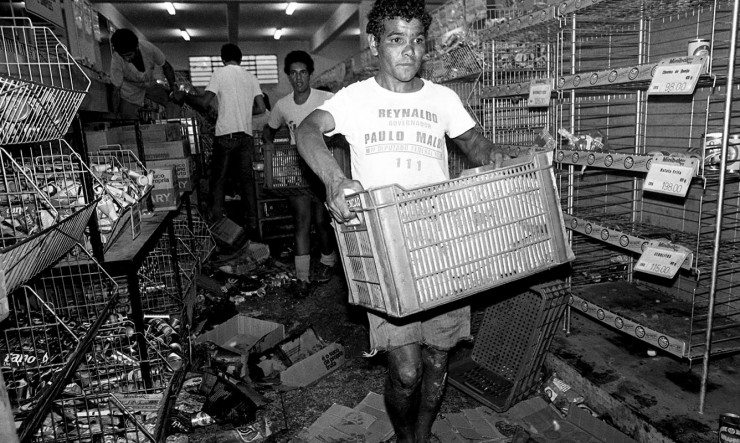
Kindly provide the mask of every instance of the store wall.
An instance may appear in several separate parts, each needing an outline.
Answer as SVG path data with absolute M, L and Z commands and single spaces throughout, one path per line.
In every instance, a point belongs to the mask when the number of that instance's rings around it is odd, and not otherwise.
M 244 54 L 276 54 L 278 58 L 278 67 L 280 74 L 279 83 L 275 85 L 263 85 L 263 91 L 268 94 L 273 103 L 279 98 L 284 96 L 291 92 L 291 88 L 287 78 L 283 73 L 283 60 L 290 51 L 297 50 L 303 50 L 310 53 L 310 43 L 295 41 L 281 41 L 253 42 L 240 42 L 239 46 Z M 179 43 L 155 43 L 165 54 L 168 60 L 176 70 L 187 70 L 189 66 L 188 56 L 210 56 L 220 54 L 221 42 L 211 42 L 201 43 L 192 41 Z M 315 63 L 315 70 L 314 75 L 318 75 L 359 52 L 359 38 L 335 41 L 327 45 L 317 54 L 311 54 Z

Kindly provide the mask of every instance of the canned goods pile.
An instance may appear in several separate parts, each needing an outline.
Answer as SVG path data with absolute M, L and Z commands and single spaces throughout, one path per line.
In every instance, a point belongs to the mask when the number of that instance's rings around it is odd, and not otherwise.
M 572 150 L 587 151 L 594 151 L 599 152 L 607 150 L 607 137 L 599 130 L 594 130 L 584 134 L 575 135 L 563 128 L 558 130 L 558 132 L 567 143 L 567 148 Z
M 714 171 L 718 171 L 720 167 L 722 158 L 722 150 L 723 132 L 709 132 L 701 136 L 700 149 L 693 149 L 689 151 L 690 155 L 696 156 L 702 159 L 703 168 L 705 172 Z M 727 145 L 727 153 L 726 170 L 733 172 L 740 172 L 740 152 L 740 133 L 729 134 Z
M 152 346 L 157 353 L 164 356 L 171 369 L 176 370 L 181 366 L 184 354 L 183 347 L 179 330 L 181 323 L 177 318 L 172 319 L 166 318 L 154 318 L 149 321 L 146 336 Z

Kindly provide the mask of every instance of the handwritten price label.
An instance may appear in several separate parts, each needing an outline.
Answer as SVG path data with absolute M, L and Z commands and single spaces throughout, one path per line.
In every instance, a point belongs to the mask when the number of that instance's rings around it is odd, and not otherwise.
M 698 80 L 704 68 L 704 60 L 699 57 L 679 57 L 665 61 L 658 65 L 654 74 L 648 90 L 648 94 L 670 95 L 684 95 L 693 94 L 695 88 Z
M 672 279 L 687 257 L 688 253 L 674 250 L 651 247 L 647 247 L 636 264 L 635 270 L 638 271 L 666 278 Z
M 550 99 L 552 90 L 552 84 L 550 79 L 535 79 L 530 82 L 530 86 L 528 99 L 527 103 L 528 107 L 548 107 L 550 103 Z
M 688 191 L 692 178 L 694 170 L 692 167 L 666 163 L 662 163 L 658 161 L 654 161 L 648 172 L 647 176 L 642 190 L 671 195 L 685 197 Z

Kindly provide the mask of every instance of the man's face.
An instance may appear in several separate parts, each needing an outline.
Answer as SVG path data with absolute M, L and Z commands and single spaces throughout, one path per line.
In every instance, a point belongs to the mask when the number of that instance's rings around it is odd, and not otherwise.
M 294 91 L 299 93 L 304 92 L 309 88 L 310 79 L 310 75 L 308 71 L 307 67 L 304 63 L 296 62 L 289 65 L 289 80 L 292 87 Z
M 372 37 L 370 47 L 376 49 L 379 60 L 381 74 L 392 80 L 403 82 L 408 82 L 412 80 L 419 70 L 426 50 L 426 41 L 422 21 L 413 18 L 410 22 L 400 18 L 384 20 L 384 32 L 379 41 Z M 376 41 L 374 46 L 372 42 Z
M 134 58 L 136 55 L 136 50 L 132 51 L 131 51 L 123 53 L 119 53 L 119 54 L 124 60 L 125 61 L 131 63 Z

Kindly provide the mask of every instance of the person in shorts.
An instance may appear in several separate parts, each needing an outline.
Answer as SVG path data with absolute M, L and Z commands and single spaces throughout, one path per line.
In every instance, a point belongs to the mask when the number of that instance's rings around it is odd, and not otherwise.
M 294 259 L 297 284 L 293 294 L 299 298 L 306 297 L 310 293 L 312 281 L 324 283 L 330 280 L 334 273 L 337 260 L 333 231 L 329 223 L 329 216 L 324 204 L 324 187 L 320 180 L 309 171 L 306 178 L 310 186 L 305 193 L 288 197 L 294 223 L 295 253 Z M 284 72 L 288 76 L 293 92 L 278 100 L 272 109 L 268 123 L 263 130 L 263 138 L 266 145 L 264 149 L 270 149 L 270 145 L 274 142 L 277 131 L 282 127 L 287 127 L 290 133 L 290 144 L 295 145 L 294 131 L 304 118 L 333 95 L 331 92 L 315 89 L 310 86 L 310 79 L 314 69 L 314 62 L 310 55 L 303 51 L 292 51 L 285 56 Z M 312 222 L 315 228 L 321 254 L 316 274 L 311 278 L 310 234 Z
M 377 0 L 368 15 L 367 33 L 370 50 L 378 59 L 379 71 L 374 77 L 346 86 L 305 118 L 296 131 L 297 146 L 300 154 L 325 185 L 328 210 L 337 222 L 349 222 L 353 217 L 346 204 L 345 192 L 359 192 L 366 188 L 395 184 L 411 188 L 449 179 L 445 135 L 453 140 L 474 164 L 500 166 L 506 155 L 475 130 L 475 123 L 454 91 L 418 77 L 427 42 L 426 38 L 431 19 L 422 0 Z M 449 349 L 470 335 L 470 306 L 445 306 L 407 318 L 392 318 L 368 311 L 370 343 L 375 350 L 387 351 L 388 375 L 385 391 L 385 402 L 399 442 L 425 442 L 429 440 L 433 423 L 443 396 L 446 379 Z M 350 146 L 352 180 L 347 178 L 326 147 L 324 135 L 343 134 Z

